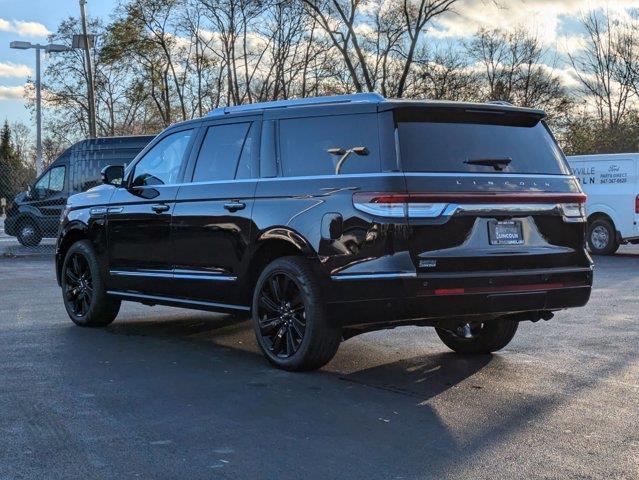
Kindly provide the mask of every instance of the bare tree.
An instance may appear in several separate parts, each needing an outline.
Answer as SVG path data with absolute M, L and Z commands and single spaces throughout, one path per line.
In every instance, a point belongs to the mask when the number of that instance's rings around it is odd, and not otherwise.
M 582 18 L 581 22 L 587 34 L 587 40 L 584 50 L 575 55 L 570 55 L 570 60 L 580 84 L 580 91 L 587 98 L 591 100 L 596 109 L 600 121 L 611 127 L 617 126 L 629 111 L 631 99 L 636 92 L 633 86 L 633 73 L 632 64 L 624 60 L 620 52 L 629 46 L 626 42 L 630 41 L 634 42 L 634 36 L 625 38 L 619 29 L 614 27 L 608 13 L 593 12 Z
M 389 65 L 396 64 L 398 70 L 391 73 L 398 76 L 394 88 L 387 93 L 393 96 L 402 97 L 407 89 L 407 84 L 425 28 L 435 18 L 449 11 L 458 0 L 392 0 L 382 6 L 380 1 L 379 9 L 363 8 L 363 0 L 302 0 L 311 14 L 329 37 L 334 47 L 340 54 L 356 91 L 373 91 L 382 86 L 382 90 L 388 90 L 387 83 L 390 72 Z M 367 26 L 371 24 L 378 26 L 372 33 Z
M 564 115 L 570 105 L 569 96 L 561 80 L 553 71 L 552 62 L 545 61 L 548 53 L 538 38 L 521 29 L 510 32 L 481 29 L 465 46 L 468 57 L 475 65 L 484 82 L 483 100 L 502 100 L 526 107 L 544 108 L 554 115 Z

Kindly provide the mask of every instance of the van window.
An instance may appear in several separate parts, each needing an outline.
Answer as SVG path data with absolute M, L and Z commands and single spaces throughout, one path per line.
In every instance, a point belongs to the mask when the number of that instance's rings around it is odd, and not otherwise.
M 36 196 L 40 199 L 49 197 L 64 190 L 65 174 L 66 170 L 65 166 L 58 166 L 50 169 L 39 179 L 34 188 Z
M 355 115 L 344 115 L 280 120 L 279 131 L 281 171 L 284 176 L 331 175 L 335 173 L 335 168 L 342 155 L 328 153 L 332 149 L 342 149 L 346 151 L 355 147 L 366 147 L 369 155 L 358 155 L 352 152 L 342 165 L 341 174 L 380 172 L 380 162 L 377 114 L 357 114 Z
M 247 163 L 250 169 L 251 142 L 247 141 L 247 135 L 251 126 L 251 122 L 217 125 L 208 128 L 199 152 L 193 177 L 194 182 L 229 180 L 236 178 L 236 172 L 241 175 L 237 178 L 246 178 L 251 176 L 249 171 L 247 176 Z
M 398 131 L 403 171 L 416 172 L 466 172 L 493 173 L 498 171 L 492 165 L 480 164 L 494 160 L 503 160 L 507 162 L 500 165 L 501 171 L 507 173 L 552 174 L 565 174 L 569 172 L 559 148 L 543 123 L 539 122 L 534 125 L 511 125 L 482 123 L 440 122 L 400 122 L 398 124 Z
M 190 129 L 173 133 L 166 136 L 151 148 L 134 167 L 134 175 L 133 186 L 152 186 L 176 183 L 178 180 L 181 164 L 192 133 Z

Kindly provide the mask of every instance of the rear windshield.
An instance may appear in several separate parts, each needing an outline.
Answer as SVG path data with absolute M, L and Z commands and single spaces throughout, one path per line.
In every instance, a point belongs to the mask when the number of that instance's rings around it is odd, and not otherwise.
M 544 124 L 540 122 L 530 125 L 511 125 L 484 123 L 398 121 L 398 131 L 403 171 L 416 172 L 466 172 L 493 173 L 497 172 L 539 174 L 569 174 L 563 155 Z

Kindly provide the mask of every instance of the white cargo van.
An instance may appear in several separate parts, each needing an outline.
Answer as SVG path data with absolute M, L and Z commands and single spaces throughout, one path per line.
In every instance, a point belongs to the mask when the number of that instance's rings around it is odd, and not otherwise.
M 621 243 L 639 243 L 639 189 L 638 180 L 639 153 L 630 154 L 609 154 L 574 156 L 567 157 L 575 176 L 580 180 L 584 192 L 588 195 L 586 206 L 588 218 L 588 243 L 592 253 L 605 255 L 615 253 Z

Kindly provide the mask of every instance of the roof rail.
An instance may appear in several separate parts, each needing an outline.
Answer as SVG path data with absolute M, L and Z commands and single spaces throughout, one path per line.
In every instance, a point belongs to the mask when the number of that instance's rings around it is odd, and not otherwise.
M 514 106 L 513 104 L 507 101 L 501 100 L 493 100 L 486 102 L 489 104 L 501 105 L 506 106 Z
M 253 111 L 280 108 L 301 107 L 305 106 L 352 103 L 379 103 L 385 101 L 384 97 L 377 93 L 359 93 L 353 94 L 315 97 L 274 101 L 215 108 L 207 116 L 222 116 L 235 113 L 248 112 Z

